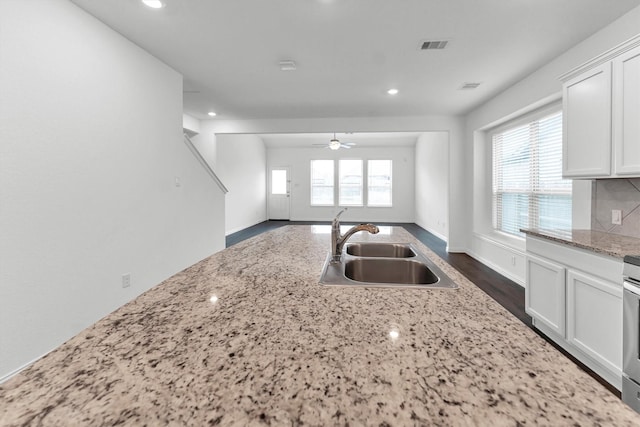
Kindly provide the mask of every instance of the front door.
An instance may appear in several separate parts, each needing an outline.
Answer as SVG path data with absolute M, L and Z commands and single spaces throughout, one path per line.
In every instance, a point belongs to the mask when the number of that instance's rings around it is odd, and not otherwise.
M 276 220 L 290 220 L 290 188 L 289 167 L 279 167 L 277 168 L 272 168 L 270 176 L 269 203 L 269 219 Z

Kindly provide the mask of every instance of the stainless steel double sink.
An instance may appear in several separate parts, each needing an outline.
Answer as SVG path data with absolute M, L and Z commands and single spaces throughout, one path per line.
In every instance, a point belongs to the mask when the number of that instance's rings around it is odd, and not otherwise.
M 368 242 L 364 243 L 348 243 L 345 247 L 339 261 L 334 260 L 330 252 L 327 257 L 320 280 L 322 285 L 378 287 L 400 287 L 426 289 L 443 288 L 458 288 L 457 284 L 450 279 L 446 274 L 424 255 L 411 243 L 389 243 Z

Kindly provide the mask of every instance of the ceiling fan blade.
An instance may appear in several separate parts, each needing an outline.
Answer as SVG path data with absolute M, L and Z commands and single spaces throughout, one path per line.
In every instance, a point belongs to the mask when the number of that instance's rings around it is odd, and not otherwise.
M 342 148 L 349 149 L 351 148 L 351 146 L 343 144 L 340 144 L 341 149 Z

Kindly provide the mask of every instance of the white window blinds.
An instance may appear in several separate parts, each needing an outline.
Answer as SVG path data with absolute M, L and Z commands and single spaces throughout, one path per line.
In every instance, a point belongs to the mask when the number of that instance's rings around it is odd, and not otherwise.
M 334 206 L 334 160 L 311 160 L 310 168 L 311 172 L 311 187 L 310 191 L 311 195 L 311 200 L 310 202 L 312 206 Z
M 507 126 L 492 135 L 493 154 L 493 225 L 495 229 L 515 235 L 521 235 L 520 228 L 567 229 L 571 228 L 571 201 L 572 185 L 571 181 L 562 179 L 562 112 L 558 111 L 511 127 Z
M 342 159 L 339 162 L 339 206 L 362 206 L 363 202 L 363 164 L 362 160 Z

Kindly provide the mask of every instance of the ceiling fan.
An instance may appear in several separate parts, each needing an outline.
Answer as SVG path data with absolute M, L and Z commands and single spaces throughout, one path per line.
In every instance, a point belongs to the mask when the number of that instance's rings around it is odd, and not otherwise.
M 336 138 L 336 134 L 334 133 L 333 132 L 333 137 L 329 142 L 328 144 L 312 144 L 315 146 L 320 146 L 324 148 L 328 148 L 332 150 L 337 150 L 341 148 L 343 148 L 348 149 L 355 145 L 356 145 L 356 143 L 350 142 L 341 142 Z

